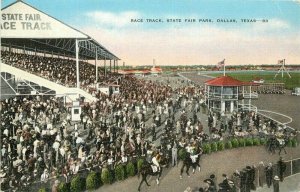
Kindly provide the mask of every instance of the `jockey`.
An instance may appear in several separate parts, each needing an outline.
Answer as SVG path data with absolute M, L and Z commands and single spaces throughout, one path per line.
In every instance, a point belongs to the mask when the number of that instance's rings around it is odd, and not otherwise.
M 158 152 L 157 154 L 153 156 L 152 161 L 153 166 L 155 166 L 156 167 L 158 172 L 160 171 L 160 164 L 159 163 L 160 159 L 160 155 Z

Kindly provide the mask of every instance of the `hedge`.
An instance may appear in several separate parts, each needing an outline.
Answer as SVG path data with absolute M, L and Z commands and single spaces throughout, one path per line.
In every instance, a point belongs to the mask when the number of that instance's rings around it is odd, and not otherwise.
M 227 141 L 225 144 L 225 148 L 228 149 L 232 149 L 233 145 L 232 147 L 232 142 L 231 141 Z
M 44 188 L 40 188 L 38 192 L 46 192 L 46 189 Z
M 293 138 L 292 141 L 292 147 L 297 147 L 298 146 L 298 142 L 296 138 Z
M 85 180 L 78 175 L 76 176 L 71 180 L 71 184 L 70 189 L 72 192 L 81 192 L 85 190 Z
M 293 147 L 292 139 L 289 139 L 287 143 L 288 148 L 289 147 Z
M 210 154 L 211 152 L 211 145 L 209 144 L 204 144 L 203 147 L 203 153 L 206 154 Z
M 138 159 L 137 164 L 137 168 L 139 173 L 140 172 L 142 167 L 144 163 L 144 159 Z
M 113 180 L 112 174 L 111 174 L 110 170 L 106 169 L 108 168 L 103 168 L 102 171 L 101 176 L 101 180 L 103 183 L 104 184 L 111 184 Z
M 219 141 L 217 144 L 217 150 L 219 151 L 223 151 L 225 148 L 224 142 L 223 141 Z
M 118 181 L 124 180 L 125 178 L 125 173 L 124 166 L 121 164 L 120 164 L 116 166 L 115 171 L 115 179 Z
M 238 141 L 239 143 L 239 147 L 245 147 L 246 145 L 245 139 L 244 138 L 240 138 Z
M 261 145 L 265 145 L 267 142 L 268 141 L 264 138 L 262 138 L 261 137 L 260 142 Z
M 260 145 L 260 140 L 258 138 L 254 138 L 253 141 L 253 145 L 256 146 Z
M 216 142 L 212 142 L 214 143 L 211 143 L 211 151 L 213 152 L 217 152 L 218 151 L 218 147 Z
M 239 147 L 239 142 L 235 137 L 233 140 L 232 138 L 231 144 L 232 142 L 232 147 L 235 148 Z
M 126 166 L 126 175 L 129 176 L 134 176 L 136 174 L 135 169 L 136 171 L 134 164 L 131 162 L 129 162 Z
M 187 154 L 187 151 L 183 148 L 184 149 L 180 149 L 178 153 L 179 159 L 184 160 Z
M 245 145 L 248 146 L 253 146 L 253 139 L 251 138 L 246 138 L 245 141 Z
M 93 171 L 89 173 L 86 179 L 86 186 L 87 190 L 91 191 L 92 190 L 97 189 L 100 185 L 100 179 L 97 175 L 96 172 Z
M 58 188 L 58 192 L 69 192 L 70 190 L 67 184 L 63 182 L 59 184 Z

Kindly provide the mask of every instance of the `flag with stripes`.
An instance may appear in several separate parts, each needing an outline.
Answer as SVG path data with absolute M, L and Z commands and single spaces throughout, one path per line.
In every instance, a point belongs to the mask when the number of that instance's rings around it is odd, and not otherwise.
M 225 65 L 225 59 L 221 60 L 223 61 L 218 62 L 217 67 L 219 68 Z

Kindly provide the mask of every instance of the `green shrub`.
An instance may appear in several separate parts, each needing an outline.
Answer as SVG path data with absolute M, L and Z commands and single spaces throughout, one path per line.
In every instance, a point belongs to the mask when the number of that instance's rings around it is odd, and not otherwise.
M 93 171 L 89 173 L 86 179 L 86 186 L 87 190 L 91 191 L 92 190 L 97 189 L 100 185 L 100 179 L 97 175 L 95 171 L 94 173 Z
M 138 159 L 137 164 L 137 168 L 139 173 L 144 163 L 144 159 Z
M 239 142 L 235 137 L 233 140 L 232 138 L 231 144 L 232 142 L 232 147 L 235 148 L 239 147 Z
M 215 142 L 214 142 L 210 144 L 211 146 L 211 150 L 212 152 L 216 152 L 218 149 L 217 143 Z
M 46 189 L 44 188 L 40 188 L 38 192 L 46 192 Z
M 241 138 L 238 140 L 239 144 L 240 147 L 244 147 L 246 144 L 245 139 L 243 138 Z
M 106 169 L 108 168 L 103 168 L 102 171 L 101 176 L 101 180 L 103 184 L 111 184 L 113 180 L 112 174 L 111 174 L 110 170 Z
M 204 144 L 203 147 L 203 153 L 206 154 L 210 154 L 211 152 L 211 145 L 209 144 Z
M 116 166 L 115 171 L 115 179 L 119 181 L 126 179 L 125 178 L 125 173 L 124 166 L 121 164 L 120 164 Z
M 184 160 L 186 158 L 187 152 L 184 148 L 182 149 L 180 149 L 178 153 L 179 159 Z
M 258 138 L 254 138 L 253 141 L 253 145 L 256 146 L 260 145 L 260 140 Z
M 218 151 L 223 151 L 225 148 L 224 142 L 223 141 L 219 141 L 217 144 Z
M 129 176 L 134 176 L 136 173 L 135 167 L 133 163 L 131 162 L 129 162 L 126 166 L 126 175 Z
M 228 149 L 232 149 L 233 145 L 232 147 L 232 142 L 231 141 L 227 141 L 225 145 L 225 148 Z
M 71 180 L 71 184 L 70 189 L 72 192 L 81 192 L 85 190 L 85 183 L 84 179 L 83 179 L 78 175 L 76 176 Z
M 287 143 L 288 148 L 289 147 L 292 147 L 293 146 L 292 139 L 289 139 Z
M 248 146 L 253 146 L 253 139 L 251 138 L 246 138 L 245 141 L 245 145 Z
M 297 147 L 298 146 L 298 142 L 296 138 L 293 138 L 292 141 L 292 147 Z
M 68 185 L 66 183 L 62 182 L 61 182 L 58 187 L 58 192 L 69 192 L 70 191 Z
M 261 146 L 262 145 L 266 145 L 267 141 L 265 138 L 261 138 L 260 141 Z

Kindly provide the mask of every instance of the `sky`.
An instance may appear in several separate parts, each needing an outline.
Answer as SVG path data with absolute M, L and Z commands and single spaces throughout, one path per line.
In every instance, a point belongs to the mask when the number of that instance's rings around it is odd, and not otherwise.
M 120 58 L 128 65 L 149 65 L 155 60 L 157 65 L 199 65 L 216 64 L 224 59 L 226 65 L 247 64 L 274 64 L 280 59 L 286 59 L 286 64 L 300 64 L 300 0 L 198 0 L 80 0 L 51 0 L 46 1 L 36 0 L 25 0 L 25 2 L 50 15 L 82 31 L 95 39 L 101 44 Z M 181 19 L 181 23 L 167 22 L 167 19 Z M 13 2 L 12 0 L 2 0 L 3 7 Z M 147 19 L 161 19 L 163 22 L 147 22 Z M 260 21 L 252 22 L 242 22 L 242 19 L 255 19 Z M 218 20 L 228 20 L 233 18 L 237 22 L 218 22 Z M 198 22 L 199 19 L 209 19 L 213 22 Z M 132 19 L 143 19 L 143 22 L 132 22 Z M 197 22 L 185 22 L 185 19 L 195 19 Z

